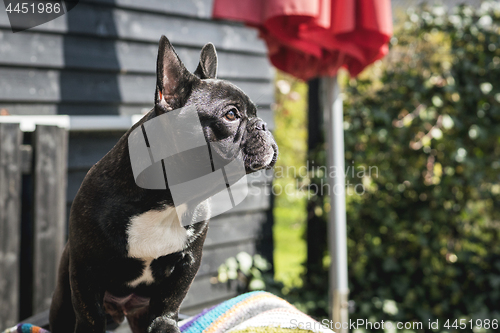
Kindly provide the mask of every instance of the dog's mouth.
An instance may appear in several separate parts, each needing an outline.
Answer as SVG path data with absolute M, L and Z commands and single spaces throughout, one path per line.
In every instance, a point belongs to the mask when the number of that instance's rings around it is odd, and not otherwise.
M 278 148 L 277 144 L 273 142 L 272 147 L 273 151 L 273 155 L 271 160 L 267 165 L 265 168 L 268 169 L 272 169 L 276 163 L 277 162 L 278 154 Z
M 276 163 L 278 155 L 278 147 L 276 143 L 272 142 L 271 144 L 260 147 L 258 150 L 257 154 L 244 154 L 244 162 L 247 175 L 262 169 L 269 169 L 273 168 Z

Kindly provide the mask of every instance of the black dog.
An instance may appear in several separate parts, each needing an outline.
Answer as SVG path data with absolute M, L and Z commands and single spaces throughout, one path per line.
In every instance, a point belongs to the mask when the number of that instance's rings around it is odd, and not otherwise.
M 70 212 L 69 239 L 61 260 L 57 285 L 50 310 L 50 328 L 53 333 L 88 333 L 105 331 L 105 312 L 111 314 L 120 323 L 126 316 L 134 333 L 139 332 L 179 332 L 177 321 L 179 308 L 200 266 L 203 243 L 207 232 L 208 220 L 183 227 L 175 214 L 171 191 L 167 190 L 149 190 L 137 186 L 134 180 L 127 141 L 131 132 L 145 122 L 172 110 L 187 106 L 196 106 L 206 142 L 215 142 L 230 150 L 234 148 L 240 149 L 243 155 L 246 173 L 274 165 L 278 152 L 276 144 L 265 123 L 256 116 L 256 108 L 247 95 L 231 83 L 216 79 L 217 59 L 214 45 L 208 44 L 203 48 L 199 65 L 193 75 L 185 68 L 166 37 L 161 36 L 157 62 L 157 82 L 154 108 L 119 140 L 115 147 L 88 172 L 74 201 Z

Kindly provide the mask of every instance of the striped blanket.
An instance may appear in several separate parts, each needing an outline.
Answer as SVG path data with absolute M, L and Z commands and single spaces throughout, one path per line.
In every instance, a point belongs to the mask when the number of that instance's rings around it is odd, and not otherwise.
M 182 333 L 297 333 L 333 333 L 333 331 L 301 312 L 284 300 L 267 292 L 257 291 L 241 295 L 208 309 L 195 316 L 179 322 L 179 327 Z M 20 324 L 8 330 L 3 333 L 51 333 L 43 329 L 27 324 Z

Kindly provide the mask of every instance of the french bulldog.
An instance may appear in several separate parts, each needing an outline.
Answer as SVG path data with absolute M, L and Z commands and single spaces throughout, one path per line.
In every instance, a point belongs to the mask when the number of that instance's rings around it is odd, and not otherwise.
M 203 47 L 198 66 L 193 74 L 187 70 L 166 37 L 160 38 L 157 62 L 157 77 L 154 108 L 129 130 L 106 155 L 89 170 L 72 204 L 69 221 L 69 237 L 60 262 L 57 284 L 50 310 L 50 329 L 52 333 L 104 333 L 106 328 L 106 312 L 118 323 L 126 317 L 133 332 L 180 332 L 177 324 L 179 308 L 200 266 L 203 244 L 208 230 L 208 220 L 182 226 L 175 211 L 171 191 L 140 188 L 135 182 L 127 142 L 132 131 L 149 120 L 182 107 L 196 107 L 206 141 L 218 144 L 228 150 L 240 150 L 242 155 L 246 174 L 273 166 L 277 159 L 278 148 L 266 125 L 256 114 L 256 107 L 243 91 L 229 82 L 217 79 L 217 57 L 215 47 L 210 43 Z

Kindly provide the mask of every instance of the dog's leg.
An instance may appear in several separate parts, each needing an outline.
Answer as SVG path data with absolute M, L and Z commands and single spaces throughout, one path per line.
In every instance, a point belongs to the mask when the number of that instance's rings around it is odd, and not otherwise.
M 178 315 L 179 309 L 182 301 L 185 297 L 190 286 L 199 268 L 201 260 L 201 252 L 199 258 L 195 259 L 188 255 L 179 262 L 175 267 L 168 282 L 163 287 L 158 294 L 151 298 L 149 308 L 151 323 L 148 329 L 148 333 L 179 333 L 180 331 L 177 325 Z
M 150 318 L 151 322 L 148 328 L 148 333 L 157 333 L 161 332 L 176 333 L 180 332 L 177 324 L 179 308 L 187 293 L 199 269 L 201 262 L 203 243 L 205 239 L 207 230 L 207 224 L 205 222 L 199 235 L 193 243 L 184 251 L 185 257 L 178 261 L 170 275 L 168 280 L 163 285 L 157 294 L 151 297 L 149 308 Z
M 70 258 L 70 283 L 72 294 L 72 302 L 76 318 L 76 324 L 74 329 L 74 333 L 105 333 L 106 320 L 103 302 L 104 302 L 104 292 L 102 283 L 99 283 L 99 276 L 104 273 L 94 267 L 90 270 L 91 265 L 81 262 L 77 265 L 73 264 L 72 258 Z
M 51 305 L 49 318 L 50 326 L 50 331 L 53 333 L 64 333 L 73 332 L 75 327 L 75 315 L 71 301 L 71 293 L 69 277 L 69 243 L 67 243 L 65 247 L 62 255 L 58 272 L 58 280 Z

